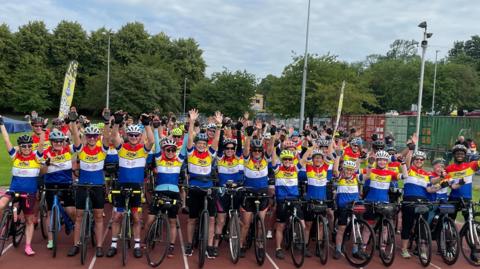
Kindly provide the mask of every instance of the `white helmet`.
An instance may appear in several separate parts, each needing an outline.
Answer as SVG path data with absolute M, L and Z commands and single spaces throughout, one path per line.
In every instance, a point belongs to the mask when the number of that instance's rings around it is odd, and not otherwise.
M 385 159 L 389 160 L 391 158 L 389 153 L 383 150 L 379 150 L 381 151 L 377 151 L 376 154 L 376 159 Z
M 98 135 L 100 134 L 100 130 L 95 126 L 89 126 L 85 128 L 84 133 L 88 135 Z
M 423 158 L 421 159 L 426 159 L 427 156 L 426 156 L 425 152 L 421 151 L 416 151 L 415 153 L 414 151 L 412 158 L 414 159 Z
M 131 125 L 127 127 L 126 132 L 128 134 L 138 134 L 142 133 L 142 132 L 141 128 L 137 125 Z
M 343 163 L 343 168 L 357 169 L 356 168 L 356 162 L 349 160 L 345 160 Z

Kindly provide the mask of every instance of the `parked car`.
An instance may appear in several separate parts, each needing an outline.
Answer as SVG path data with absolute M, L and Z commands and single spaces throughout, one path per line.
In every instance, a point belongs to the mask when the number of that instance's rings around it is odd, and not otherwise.
M 398 114 L 402 115 L 417 115 L 417 112 L 415 111 L 403 111 Z
M 465 115 L 466 116 L 480 116 L 480 110 L 474 110 L 470 112 L 466 112 Z

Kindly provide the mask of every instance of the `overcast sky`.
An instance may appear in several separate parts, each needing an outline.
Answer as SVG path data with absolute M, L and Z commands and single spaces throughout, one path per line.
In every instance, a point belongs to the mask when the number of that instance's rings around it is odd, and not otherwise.
M 51 30 L 62 20 L 78 21 L 88 32 L 104 26 L 117 31 L 125 22 L 138 21 L 144 23 L 146 28 L 152 35 L 162 31 L 174 38 L 185 37 L 194 37 L 203 49 L 207 66 L 207 74 L 221 70 L 225 67 L 231 70 L 245 69 L 260 78 L 268 74 L 280 75 L 283 69 L 291 60 L 293 53 L 303 54 L 304 49 L 308 0 L 63 0 L 0 0 L 0 23 L 7 23 L 13 31 L 30 20 L 43 20 Z M 440 56 L 444 56 L 456 40 L 468 40 L 472 35 L 480 34 L 478 15 L 480 11 L 480 3 L 476 0 L 434 0 L 428 1 L 406 0 L 312 0 L 311 5 L 310 37 L 309 52 L 319 54 L 332 53 L 349 62 L 364 60 L 368 54 L 384 54 L 395 39 L 422 39 L 422 30 L 416 26 L 425 19 L 433 35 L 427 55 L 430 59 L 434 58 L 435 50 L 440 50 Z

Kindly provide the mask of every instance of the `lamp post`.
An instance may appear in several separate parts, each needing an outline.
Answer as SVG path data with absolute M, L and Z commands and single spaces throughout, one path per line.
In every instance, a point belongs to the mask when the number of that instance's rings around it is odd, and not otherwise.
M 301 98 L 301 104 L 300 113 L 299 128 L 300 132 L 303 131 L 304 119 L 305 101 L 305 97 L 307 74 L 307 62 L 308 54 L 307 56 L 308 50 L 309 29 L 310 8 L 310 5 L 311 1 L 309 0 L 308 2 L 307 21 L 306 36 L 305 49 L 304 58 L 303 77 L 302 81 Z
M 110 75 L 110 46 L 111 38 L 110 33 L 107 32 L 106 34 L 108 35 L 108 41 L 107 58 L 107 76 L 106 93 L 106 107 L 108 110 L 109 106 L 109 93 Z
M 416 133 L 419 138 L 420 138 L 420 131 L 421 111 L 422 101 L 423 87 L 424 77 L 425 57 L 426 51 L 428 44 L 428 43 L 427 39 L 431 37 L 433 34 L 431 33 L 427 33 L 427 24 L 425 20 L 418 25 L 418 27 L 424 29 L 423 38 L 422 42 L 421 43 L 422 50 L 421 65 L 420 75 L 419 90 L 417 106 L 417 112 Z M 420 139 L 418 140 L 415 146 L 415 151 L 418 151 L 420 142 Z
M 434 104 L 435 106 L 435 100 L 436 84 L 437 66 L 437 59 L 439 50 L 436 50 L 435 55 L 435 59 L 434 76 L 433 88 L 432 105 L 432 116 L 435 115 Z

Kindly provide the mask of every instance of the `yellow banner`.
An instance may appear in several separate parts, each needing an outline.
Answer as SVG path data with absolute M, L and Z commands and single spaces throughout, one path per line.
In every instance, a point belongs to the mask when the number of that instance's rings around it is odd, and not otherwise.
M 337 131 L 340 119 L 343 106 L 344 92 L 345 85 L 345 81 L 342 82 L 341 90 L 340 94 L 338 107 L 337 112 L 337 116 L 334 128 L 334 136 L 336 132 Z
M 67 70 L 65 77 L 62 93 L 60 106 L 59 113 L 59 118 L 65 118 L 68 114 L 73 98 L 76 79 L 78 65 L 78 61 L 71 61 Z

